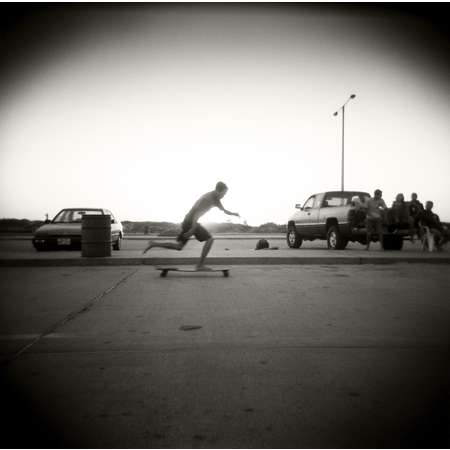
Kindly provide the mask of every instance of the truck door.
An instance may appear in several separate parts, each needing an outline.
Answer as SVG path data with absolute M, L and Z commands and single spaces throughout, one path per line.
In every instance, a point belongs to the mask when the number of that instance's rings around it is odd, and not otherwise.
M 311 230 L 311 212 L 313 208 L 315 199 L 315 194 L 307 200 L 301 210 L 296 214 L 295 223 L 298 233 L 302 236 L 308 237 L 312 235 Z
M 312 235 L 319 236 L 321 233 L 321 229 L 322 227 L 320 221 L 320 217 L 319 213 L 324 194 L 317 194 L 314 198 L 314 202 L 312 207 L 309 213 L 309 222 L 310 232 Z

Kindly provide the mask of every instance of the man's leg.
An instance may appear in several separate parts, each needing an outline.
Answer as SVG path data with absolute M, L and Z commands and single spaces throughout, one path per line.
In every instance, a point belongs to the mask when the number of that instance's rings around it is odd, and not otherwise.
M 414 219 L 412 216 L 408 216 L 409 231 L 410 235 L 410 240 L 413 244 L 414 240 L 415 232 L 414 223 Z
M 143 250 L 142 254 L 146 254 L 145 253 L 152 248 L 157 247 L 176 250 L 180 250 L 182 249 L 184 245 L 181 241 L 175 242 L 162 242 L 160 243 L 155 241 L 149 240 L 148 243 L 147 247 Z
M 188 241 L 184 236 L 184 234 L 191 225 L 183 223 L 181 232 L 177 235 L 176 242 L 158 242 L 153 240 L 149 240 L 146 248 L 142 251 L 142 255 L 152 248 L 157 247 L 169 249 L 174 250 L 181 250 L 185 246 Z
M 443 235 L 440 230 L 434 228 L 430 230 L 432 233 L 433 234 L 437 250 L 441 251 L 442 250 L 443 240 Z
M 369 250 L 370 246 L 371 236 L 372 235 L 371 228 L 371 224 L 370 219 L 367 219 L 366 222 L 366 250 Z
M 201 254 L 200 259 L 196 267 L 197 270 L 208 270 L 208 268 L 203 264 L 210 250 L 214 240 L 212 236 L 207 229 L 205 229 L 202 225 L 197 223 L 194 234 L 197 240 L 204 243 Z
M 206 269 L 206 266 L 204 266 L 204 262 L 211 248 L 214 241 L 214 237 L 209 237 L 211 238 L 207 239 L 203 247 L 200 259 L 198 264 L 197 265 L 197 269 Z
M 444 229 L 442 232 L 443 239 L 442 244 L 443 245 L 447 244 L 450 238 L 449 230 L 448 229 Z
M 383 223 L 381 218 L 380 220 L 378 220 L 376 225 L 378 234 L 379 234 L 379 240 L 381 248 L 382 249 L 384 248 L 383 241 Z

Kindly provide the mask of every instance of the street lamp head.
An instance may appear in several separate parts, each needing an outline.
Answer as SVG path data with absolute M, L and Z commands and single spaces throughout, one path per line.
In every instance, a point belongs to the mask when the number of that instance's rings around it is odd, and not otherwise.
M 336 113 L 335 111 L 333 115 L 335 116 L 339 115 L 338 114 L 337 110 Z
M 353 99 L 357 96 L 354 94 L 353 94 L 349 97 L 352 99 Z

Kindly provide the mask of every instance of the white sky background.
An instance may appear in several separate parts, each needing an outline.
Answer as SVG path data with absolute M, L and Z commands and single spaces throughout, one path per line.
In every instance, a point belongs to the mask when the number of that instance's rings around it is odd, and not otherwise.
M 389 206 L 399 191 L 408 199 L 413 191 L 417 192 L 421 201 L 432 199 L 442 220 L 450 220 L 448 171 L 450 166 L 450 111 L 448 73 L 436 66 L 434 57 L 410 40 L 410 33 L 421 34 L 413 21 L 400 27 L 388 16 L 349 16 L 318 12 L 288 14 L 286 10 L 204 11 L 168 7 L 164 10 L 92 13 L 80 36 L 66 36 L 64 43 L 19 77 L 0 104 L 0 217 L 43 219 L 47 212 L 52 217 L 63 207 L 92 206 L 108 207 L 122 220 L 147 220 L 180 222 L 195 200 L 222 179 L 230 188 L 222 203 L 228 209 L 239 212 L 251 226 L 266 222 L 285 223 L 295 207 L 313 193 L 340 189 L 341 139 L 341 116 L 332 116 L 353 92 L 356 96 L 345 109 L 345 189 L 372 191 L 380 187 Z M 226 221 L 229 217 L 214 209 L 202 221 Z

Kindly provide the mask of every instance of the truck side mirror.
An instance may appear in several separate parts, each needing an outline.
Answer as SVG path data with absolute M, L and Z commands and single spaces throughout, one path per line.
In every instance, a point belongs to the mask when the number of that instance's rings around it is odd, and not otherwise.
M 303 209 L 300 204 L 296 204 L 295 207 L 297 209 L 302 210 Z
M 46 221 L 43 223 L 48 224 L 51 222 L 48 218 L 44 220 Z

